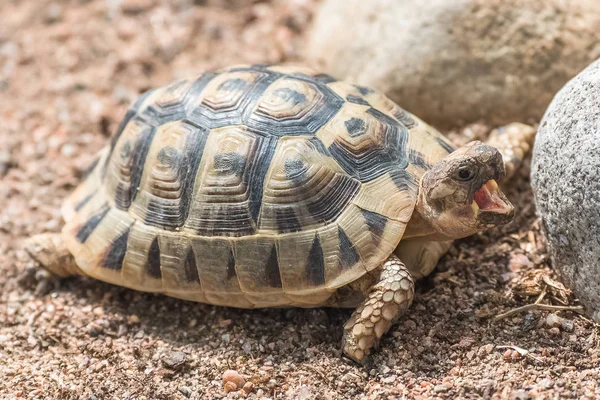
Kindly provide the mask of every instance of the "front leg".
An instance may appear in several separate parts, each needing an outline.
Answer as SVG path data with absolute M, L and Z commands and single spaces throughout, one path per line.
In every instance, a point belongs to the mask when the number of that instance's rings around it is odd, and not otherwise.
M 358 362 L 364 362 L 365 358 L 370 352 L 372 348 L 377 346 L 381 338 L 389 329 L 394 321 L 407 310 L 413 300 L 414 292 L 414 282 L 408 270 L 398 257 L 392 254 L 382 267 L 379 280 L 366 291 L 364 301 L 354 312 L 344 327 L 343 344 L 343 351 L 346 356 Z

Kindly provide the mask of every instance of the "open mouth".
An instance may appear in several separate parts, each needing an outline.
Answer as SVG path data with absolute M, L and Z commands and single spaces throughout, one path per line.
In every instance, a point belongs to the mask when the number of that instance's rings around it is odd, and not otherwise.
M 500 191 L 498 185 L 495 180 L 488 180 L 481 188 L 475 192 L 473 206 L 478 211 L 483 211 L 498 214 L 513 214 L 514 208 L 506 198 Z

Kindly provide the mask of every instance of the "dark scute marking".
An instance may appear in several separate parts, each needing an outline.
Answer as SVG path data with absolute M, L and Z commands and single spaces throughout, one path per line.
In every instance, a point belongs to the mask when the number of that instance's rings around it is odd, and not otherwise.
M 304 79 L 296 74 L 292 75 L 287 75 L 287 78 L 299 80 L 309 84 L 322 95 L 314 105 L 307 112 L 293 118 L 274 119 L 273 117 L 254 111 L 256 104 L 251 104 L 245 109 L 249 112 L 244 113 L 243 123 L 252 130 L 263 133 L 264 135 L 280 137 L 285 136 L 313 135 L 337 113 L 345 101 L 327 86 L 320 83 L 316 83 L 312 77 Z M 298 104 L 307 100 L 303 94 L 287 88 L 276 89 L 274 93 L 281 93 L 290 92 L 284 96 L 291 96 L 288 101 Z M 253 89 L 248 95 L 262 94 L 262 91 L 258 92 Z M 291 98 L 293 93 L 297 93 L 296 99 Z M 279 77 L 275 76 L 271 82 Z
M 378 142 L 364 148 L 359 151 L 354 149 L 347 143 L 339 138 L 329 145 L 328 150 L 347 174 L 357 179 L 361 182 L 368 182 L 377 178 L 397 168 L 405 168 L 408 164 L 408 160 L 406 148 L 408 140 L 408 130 L 396 120 L 387 116 L 376 110 L 371 109 L 367 111 L 380 121 L 383 134 Z
M 360 209 L 360 210 L 373 237 L 374 243 L 378 245 L 385 229 L 387 222 L 387 218 L 377 213 L 369 211 L 364 209 Z
M 276 214 L 275 216 L 279 233 L 284 233 L 297 232 L 302 230 L 302 226 L 295 213 L 293 207 L 286 207 L 282 208 L 278 208 L 275 212 Z
M 136 144 L 136 147 L 134 151 L 131 170 L 131 174 L 129 199 L 130 199 L 129 203 L 133 202 L 137 194 L 139 185 L 141 180 L 145 161 L 149 150 L 156 132 L 156 128 L 150 128 L 140 139 Z
M 107 203 L 100 209 L 100 211 L 94 215 L 80 228 L 76 234 L 76 238 L 80 243 L 84 243 L 100 223 L 106 215 L 110 209 Z
M 126 231 L 121 234 L 117 238 L 112 244 L 109 250 L 104 258 L 102 262 L 102 266 L 109 269 L 114 270 L 121 270 L 123 263 L 124 258 L 127 250 L 127 245 L 130 227 Z
M 76 211 L 80 211 L 90 200 L 95 194 L 96 193 L 94 190 L 94 192 L 90 194 L 83 199 L 75 205 L 74 210 Z
M 312 137 L 307 140 L 315 147 L 315 148 L 319 153 L 325 155 L 329 157 L 332 157 L 327 148 L 320 139 L 319 139 L 315 137 Z
M 398 106 L 393 112 L 394 117 L 399 120 L 399 121 L 409 129 L 410 129 L 414 128 L 417 124 L 416 122 L 410 114 Z
M 200 281 L 198 273 L 195 254 L 192 247 L 190 247 L 187 254 L 184 264 L 184 270 L 186 281 L 189 282 L 199 283 Z
M 82 179 L 85 180 L 94 170 L 98 164 L 100 160 L 100 158 L 98 157 L 88 166 L 82 171 Z
M 293 103 L 295 107 L 295 105 L 302 104 L 306 102 L 307 100 L 305 95 L 301 93 L 291 89 L 287 88 L 279 88 L 272 93 L 278 97 L 287 102 Z
M 397 121 L 393 118 L 374 108 L 367 109 L 367 113 L 371 114 L 373 116 L 384 123 L 392 126 L 396 126 L 399 125 Z
M 306 204 L 308 211 L 314 220 L 318 223 L 328 223 L 336 220 L 346 207 L 351 200 L 356 196 L 360 188 L 360 183 L 354 179 L 342 174 L 336 174 L 324 190 L 324 194 L 320 198 L 315 201 L 311 201 Z
M 362 86 L 355 85 L 355 88 L 359 91 L 361 95 L 365 96 L 369 94 L 374 92 L 374 90 L 370 88 Z
M 231 152 L 226 153 L 216 154 L 213 161 L 214 163 L 214 169 L 218 175 L 232 175 L 241 176 L 245 165 L 245 158 L 237 153 Z
M 158 241 L 158 237 L 155 237 L 152 243 L 148 252 L 148 256 L 147 271 L 148 275 L 159 280 L 162 276 L 161 269 L 160 254 L 160 250 Z
M 262 63 L 255 63 L 257 64 L 252 64 L 250 68 L 256 70 L 263 71 L 267 69 L 272 64 Z
M 449 153 L 451 153 L 455 151 L 455 149 L 453 146 L 442 139 L 438 137 L 435 137 L 435 139 L 442 148 Z
M 132 146 L 130 141 L 126 141 L 121 148 L 119 152 L 120 157 L 123 159 L 125 159 L 129 157 L 131 153 L 132 149 Z
M 344 270 L 349 268 L 356 264 L 360 260 L 360 256 L 356 250 L 354 245 L 341 227 L 338 227 L 338 235 L 340 255 L 339 256 L 340 264 L 340 268 Z
M 157 156 L 158 161 L 162 164 L 169 167 L 174 169 L 178 169 L 181 165 L 183 157 L 180 151 L 175 148 L 167 146 L 161 149 L 160 150 Z
M 309 252 L 307 267 L 307 279 L 311 284 L 316 286 L 323 285 L 325 280 L 325 274 L 324 267 L 325 269 L 323 250 L 318 235 L 315 235 L 311 248 Z
M 189 98 L 196 99 L 205 88 L 211 80 L 217 76 L 217 74 L 213 72 L 205 72 L 199 77 L 195 80 L 190 89 L 189 94 Z
M 353 95 L 348 95 L 346 98 L 347 101 L 351 103 L 369 106 L 371 105 L 363 98 L 359 96 Z
M 394 169 L 389 173 L 392 179 L 397 188 L 403 191 L 412 190 L 415 186 L 415 179 L 408 172 L 403 169 Z
M 198 217 L 201 222 L 196 232 L 200 236 L 240 237 L 255 234 L 255 228 L 253 221 L 248 215 L 248 206 L 244 203 L 230 203 L 220 204 L 212 203 L 211 206 L 201 211 Z
M 150 95 L 151 93 L 155 91 L 155 89 L 150 89 L 150 90 L 143 91 L 134 103 L 132 107 L 130 109 L 135 112 L 136 112 L 140 109 L 139 108 L 143 103 Z
M 234 254 L 233 252 L 233 248 L 230 248 L 228 258 L 227 270 L 227 274 L 226 278 L 228 281 L 233 278 L 236 277 L 235 260 Z
M 256 160 L 256 169 L 252 171 L 252 176 L 250 176 L 248 186 L 251 192 L 249 198 L 250 210 L 253 220 L 257 223 L 262 202 L 264 182 L 267 173 L 277 145 L 277 138 L 273 137 L 262 139 L 261 147 L 258 149 L 259 155 Z
M 244 88 L 248 83 L 248 82 L 242 79 L 236 78 L 234 79 L 230 79 L 223 82 L 218 86 L 217 90 L 230 91 L 239 90 Z
M 269 71 L 257 71 L 256 69 L 242 68 L 235 68 L 229 72 L 241 71 L 259 73 L 259 74 L 253 82 L 244 81 L 246 86 L 238 88 L 239 92 L 236 96 L 238 101 L 226 108 L 214 109 L 206 103 L 202 103 L 190 112 L 189 118 L 198 126 L 203 128 L 210 129 L 233 125 L 240 125 L 244 124 L 245 120 L 255 107 L 257 101 L 268 86 L 280 76 Z
M 269 287 L 276 288 L 281 288 L 282 286 L 280 271 L 277 254 L 276 246 L 273 245 L 269 258 L 268 258 L 265 270 L 266 283 Z
M 286 175 L 288 179 L 292 180 L 297 179 L 304 179 L 307 167 L 303 161 L 298 159 L 286 159 L 284 163 L 284 170 Z
M 335 78 L 329 75 L 321 73 L 314 75 L 314 80 L 317 82 L 324 84 L 332 83 L 337 81 Z
M 414 165 L 420 168 L 428 170 L 432 167 L 424 160 L 424 155 L 420 152 L 416 150 L 412 149 L 410 149 L 409 154 L 409 162 Z
M 350 119 L 345 121 L 344 123 L 348 133 L 351 137 L 355 137 L 361 135 L 365 132 L 365 124 L 364 120 L 357 118 L 352 118 Z
M 191 134 L 191 138 L 186 147 L 187 151 L 184 157 L 184 162 L 187 167 L 185 171 L 186 175 L 182 181 L 184 185 L 182 189 L 182 195 L 180 201 L 180 208 L 183 221 L 187 220 L 192 199 L 192 194 L 195 183 L 196 176 L 204 151 L 206 141 L 209 135 L 209 131 L 205 128 L 199 127 L 187 120 L 183 122 L 195 127 L 199 130 L 196 135 Z
M 104 163 L 102 173 L 103 178 L 106 174 L 106 171 L 108 167 L 112 154 L 115 148 L 116 144 L 118 140 L 121 136 L 124 130 L 127 125 L 136 114 L 136 112 L 133 108 L 127 111 L 125 116 L 121 122 L 115 134 L 112 136 L 110 144 L 110 150 L 108 155 Z M 137 100 L 140 101 L 141 99 Z

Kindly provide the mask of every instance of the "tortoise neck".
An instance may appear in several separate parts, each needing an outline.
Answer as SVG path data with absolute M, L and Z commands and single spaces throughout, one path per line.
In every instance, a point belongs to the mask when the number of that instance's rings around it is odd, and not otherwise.
M 417 238 L 427 238 L 428 240 L 441 241 L 452 239 L 437 231 L 427 218 L 427 205 L 424 198 L 424 193 L 421 181 L 415 209 L 408 223 L 402 239 Z

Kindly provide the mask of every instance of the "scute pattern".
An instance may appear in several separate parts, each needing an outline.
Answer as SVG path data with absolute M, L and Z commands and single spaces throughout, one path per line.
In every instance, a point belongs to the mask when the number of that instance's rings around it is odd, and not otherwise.
M 362 182 L 368 182 L 394 170 L 404 170 L 408 164 L 408 160 L 406 156 L 406 149 L 408 137 L 408 131 L 405 127 L 386 115 L 375 109 L 369 108 L 364 112 L 362 107 L 351 104 L 347 104 L 341 112 L 342 118 L 336 118 L 330 128 L 336 133 L 336 138 L 328 147 L 329 151 L 347 173 Z M 362 119 L 355 116 L 361 115 Z
M 189 300 L 242 307 L 279 306 L 283 305 L 314 306 L 323 304 L 333 291 L 380 266 L 398 244 L 415 204 L 419 177 L 438 159 L 448 152 L 449 145 L 421 122 L 372 89 L 351 85 L 303 67 L 255 65 L 241 66 L 206 73 L 192 81 L 184 80 L 144 93 L 130 109 L 106 149 L 101 152 L 96 166 L 62 207 L 67 223 L 64 232 L 67 244 L 83 271 L 105 281 L 147 291 L 161 292 Z

